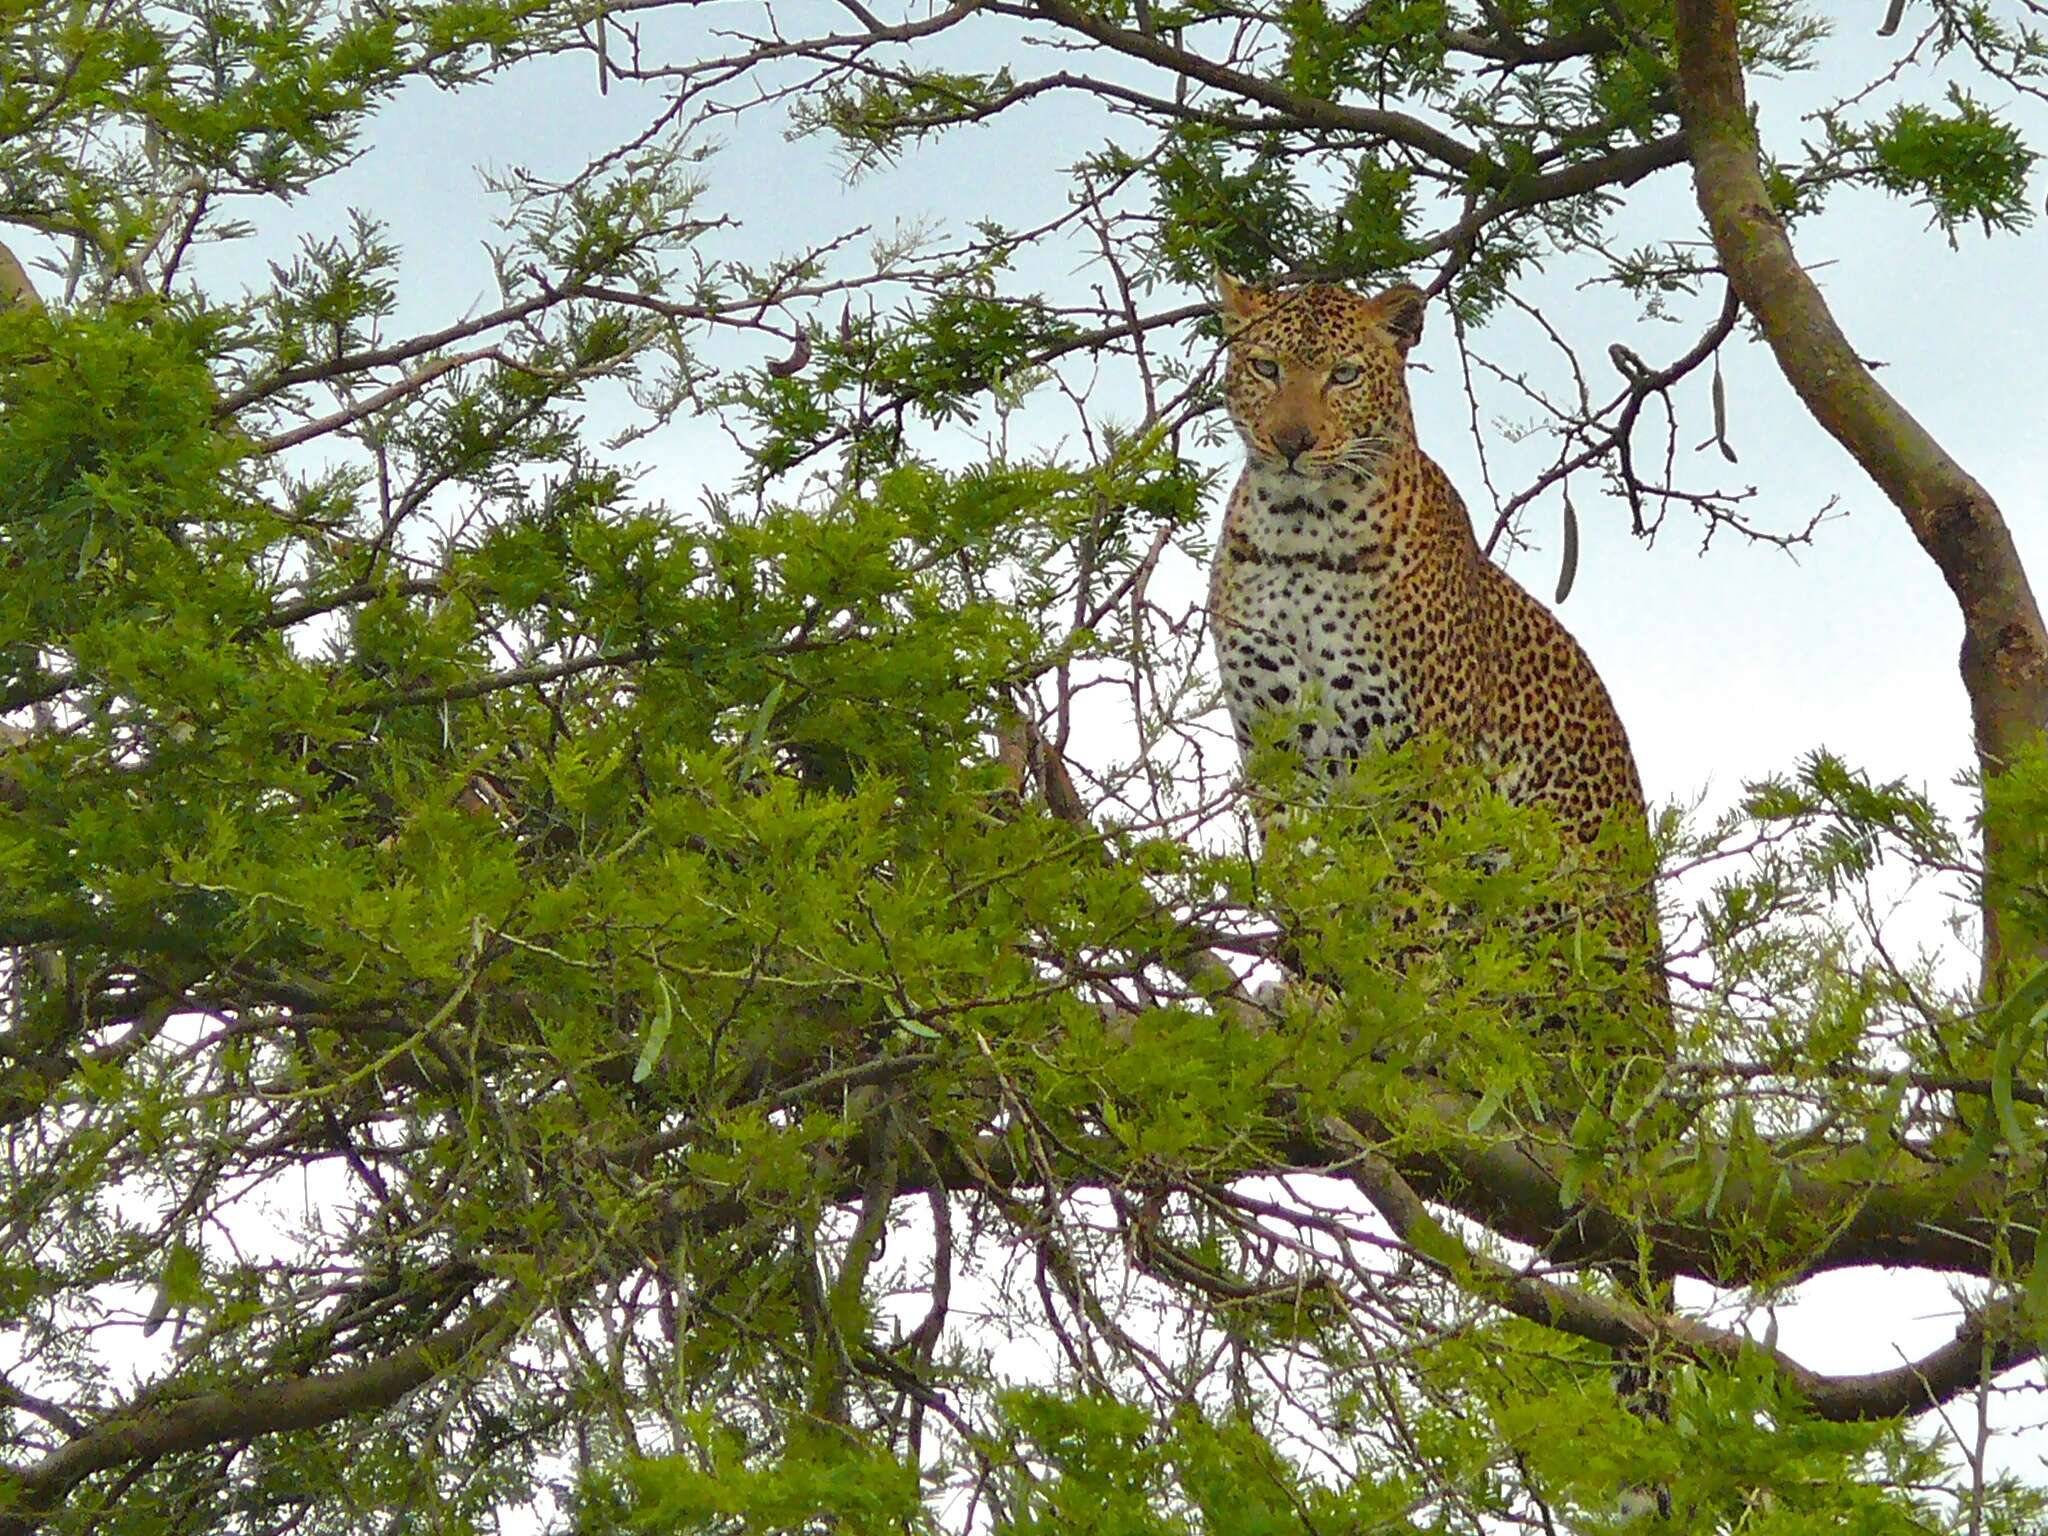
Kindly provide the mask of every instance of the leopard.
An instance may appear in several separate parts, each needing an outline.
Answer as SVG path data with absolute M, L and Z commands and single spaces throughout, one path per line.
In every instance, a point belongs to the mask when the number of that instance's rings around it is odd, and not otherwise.
M 1408 283 L 1368 296 L 1331 282 L 1260 288 L 1218 270 L 1215 285 L 1225 341 L 1224 402 L 1246 450 L 1213 559 L 1207 608 L 1223 693 L 1240 753 L 1249 765 L 1256 742 L 1284 726 L 1304 766 L 1326 771 L 1429 735 L 1476 761 L 1490 785 L 1512 804 L 1548 807 L 1566 844 L 1591 849 L 1610 825 L 1648 834 L 1641 775 L 1619 712 L 1591 660 L 1555 614 L 1480 550 L 1466 506 L 1444 471 L 1419 445 L 1406 371 L 1420 340 L 1429 296 Z M 1646 973 L 1646 1006 L 1627 1054 L 1653 1063 L 1670 1055 L 1670 1006 L 1654 897 L 1640 874 L 1630 874 L 1607 905 L 1631 963 Z M 1662 1417 L 1662 1392 L 1644 1357 L 1626 1349 L 1616 1363 L 1616 1389 L 1636 1412 Z M 1632 1490 L 1623 1505 L 1669 1514 L 1662 1489 Z M 1634 1290 L 1622 1269 L 1608 1268 L 1618 1285 Z
M 1647 839 L 1648 808 L 1626 728 L 1592 661 L 1555 614 L 1480 550 L 1466 506 L 1444 470 L 1420 447 L 1406 371 L 1421 336 L 1429 296 L 1405 282 L 1369 297 L 1332 282 L 1265 288 L 1216 271 L 1217 305 L 1225 337 L 1224 402 L 1245 448 L 1245 462 L 1228 501 L 1210 575 L 1208 616 L 1225 705 L 1246 764 L 1266 726 L 1286 724 L 1303 765 L 1328 771 L 1426 735 L 1447 742 L 1478 765 L 1489 784 L 1512 805 L 1547 807 L 1567 844 L 1590 849 L 1608 826 Z M 1606 905 L 1649 980 L 1659 1054 L 1669 1055 L 1669 998 L 1653 891 L 1639 875 Z
M 1479 549 L 1465 505 L 1445 473 L 1418 444 L 1405 366 L 1422 333 L 1426 294 L 1405 283 L 1368 298 L 1332 283 L 1265 291 L 1218 272 L 1218 298 L 1227 340 L 1225 404 L 1246 448 L 1246 462 L 1229 499 L 1211 574 L 1208 609 L 1224 695 L 1240 751 L 1248 754 L 1261 721 L 1282 714 L 1297 717 L 1297 750 L 1308 764 L 1347 760 L 1434 733 L 1470 752 L 1510 803 L 1546 805 L 1567 837 L 1590 844 L 1610 818 L 1647 819 L 1640 774 L 1623 723 L 1593 663 L 1554 614 Z

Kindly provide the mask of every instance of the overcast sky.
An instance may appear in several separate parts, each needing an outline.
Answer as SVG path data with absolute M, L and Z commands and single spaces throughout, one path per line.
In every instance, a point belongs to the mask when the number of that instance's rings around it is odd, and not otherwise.
M 1725 536 L 1702 558 L 1699 528 L 1677 512 L 1653 548 L 1628 537 L 1626 507 L 1578 489 L 1583 548 L 1576 588 L 1560 614 L 1593 656 L 1627 721 L 1652 799 L 1731 801 L 1744 779 L 1789 768 L 1800 754 L 1825 745 L 1880 777 L 1905 776 L 1963 812 L 1970 800 L 1947 786 L 1971 760 L 1967 712 L 1954 661 L 1962 627 L 1947 591 L 1895 512 L 1800 408 L 1764 349 L 1740 339 L 1726 355 L 1729 434 L 1741 464 L 1691 455 L 1699 480 L 1756 487 L 1755 518 L 1792 528 L 1837 496 L 1840 514 L 1795 558 Z M 1794 232 L 1854 344 L 1884 366 L 1880 378 L 1994 494 L 2036 571 L 2048 571 L 2044 421 L 2043 235 L 1964 237 L 1953 252 L 1916 207 L 1871 195 L 1838 194 L 1825 218 Z M 350 203 L 385 219 L 404 251 L 405 320 L 424 328 L 496 300 L 484 244 L 493 235 L 478 170 L 522 166 L 560 177 L 645 124 L 658 98 L 624 86 L 600 97 L 590 59 L 541 63 L 486 91 L 411 90 L 380 120 L 363 161 L 290 209 L 263 214 L 261 239 L 203 258 L 214 281 L 257 273 L 301 232 L 340 232 Z M 896 167 L 846 185 L 840 156 L 816 137 L 788 142 L 769 113 L 738 120 L 707 167 L 706 213 L 732 213 L 742 224 L 706 249 L 760 259 L 840 232 L 848 223 L 933 218 L 960 230 L 981 215 L 1021 226 L 1067 205 L 1066 165 L 1100 139 L 1099 118 L 1072 99 L 1049 100 L 994 125 L 956 133 Z M 1787 1320 L 1781 1342 L 1819 1369 L 1884 1368 L 1947 1337 L 1954 1313 L 1938 1281 L 1878 1293 L 1865 1275 L 1818 1282 Z M 1413 378 L 1420 435 L 1486 521 L 1453 340 L 1441 312 L 1433 314 Z M 1619 340 L 1656 365 L 1688 346 L 1719 298 L 1686 312 L 1683 326 L 1641 321 L 1625 295 L 1578 291 L 1563 278 L 1543 288 L 1543 303 L 1591 341 L 1587 361 L 1606 392 L 1605 343 Z M 1819 79 L 1755 83 L 1766 141 L 1791 150 L 1800 112 L 1867 79 L 1883 65 L 1876 4 L 1859 4 L 1844 33 L 1823 45 Z M 684 508 L 738 467 L 729 443 L 708 424 L 682 421 L 634 448 L 659 493 Z M 1631 192 L 1623 245 L 1692 231 L 1697 223 L 1683 169 L 1673 169 Z M 1534 544 L 1510 568 L 1546 600 L 1557 577 L 1555 501 L 1528 524 Z M 1495 355 L 1543 375 L 1557 368 L 1531 326 L 1512 321 L 1482 338 Z M 1090 276 L 1072 250 L 1038 259 L 1024 278 L 1056 297 L 1082 298 Z M 2048 1440 L 2009 1441 L 2004 1455 L 2032 1459 Z M 1907 1329 L 1880 1339 L 1870 1325 L 1898 1323 L 1904 1294 Z M 1685 446 L 1704 436 L 1704 409 L 1695 411 Z M 2048 123 L 2034 113 L 2034 143 L 2048 143 Z M 2003 1417 L 2040 1416 L 2016 1400 Z

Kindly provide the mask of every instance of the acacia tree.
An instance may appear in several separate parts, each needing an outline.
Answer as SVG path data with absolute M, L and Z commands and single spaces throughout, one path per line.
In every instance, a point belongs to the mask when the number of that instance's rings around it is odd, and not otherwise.
M 2037 93 L 2044 50 L 2020 9 L 1892 7 L 1904 68 L 1847 82 L 1810 141 L 1756 141 L 1743 70 L 1813 65 L 1823 31 L 1794 5 L 996 0 L 701 17 L 689 6 L 23 4 L 0 44 L 0 214 L 15 233 L 0 339 L 6 913 L 3 1530 L 691 1530 L 1292 1531 L 1591 1527 L 1629 1486 L 1661 1484 L 1691 1529 L 2039 1530 L 2045 1501 L 1924 1419 L 2032 1361 L 2048 1319 L 2042 1213 L 2044 645 L 2040 616 L 1996 504 L 1872 378 L 1798 264 L 1792 237 L 1859 185 L 1926 200 L 1941 228 L 2021 226 L 2032 157 L 2003 108 Z M 1546 460 L 1479 510 L 1491 545 L 1538 507 L 1612 505 L 1641 534 L 1674 517 L 1780 542 L 1733 491 L 1673 476 L 1676 435 L 1721 432 L 1718 356 L 1757 338 L 1920 538 L 1960 603 L 1984 794 L 1981 853 L 1910 793 L 1816 758 L 1712 828 L 1664 827 L 1664 864 L 1714 876 L 1694 911 L 1667 913 L 1680 1048 L 1639 1103 L 1577 1093 L 1600 1058 L 1543 1021 L 1627 1007 L 1588 928 L 1529 917 L 1583 906 L 1553 829 L 1488 797 L 1437 743 L 1371 763 L 1260 846 L 1214 704 L 1195 589 L 1218 443 L 1208 271 L 1425 282 L 1482 381 L 1491 321 L 1528 313 L 1575 359 L 1609 346 L 1529 285 L 1563 270 L 1697 317 L 1696 340 L 1666 360 L 1612 345 L 1613 389 L 1496 375 L 1546 415 Z M 339 222 L 246 291 L 202 281 L 208 243 L 243 238 L 347 161 L 408 82 L 476 92 L 563 52 L 650 104 L 645 130 L 564 181 L 505 175 L 492 304 L 401 330 L 399 252 L 371 216 Z M 956 233 L 746 257 L 696 180 L 698 145 L 746 113 L 784 121 L 858 170 L 1053 102 L 1091 125 L 1061 217 L 1013 230 L 992 206 L 934 209 Z M 1950 1343 L 1893 1369 L 1823 1375 L 1732 1317 L 1825 1272 L 1883 1264 L 1953 1274 L 1968 1307 Z M 1981 987 L 1897 959 L 1861 900 L 1880 861 L 1968 884 L 1986 927 Z M 641 488 L 679 413 L 726 423 L 749 463 L 691 512 Z M 1634 251 L 1609 237 L 1639 183 L 1690 176 L 1701 210 Z M 1615 1351 L 1654 1354 L 1669 1417 L 1636 1418 L 1608 1387 Z M 1039 293 L 1014 276 L 1047 251 L 1086 258 L 1086 291 Z M 1026 430 L 1047 403 L 1072 411 L 1053 450 Z

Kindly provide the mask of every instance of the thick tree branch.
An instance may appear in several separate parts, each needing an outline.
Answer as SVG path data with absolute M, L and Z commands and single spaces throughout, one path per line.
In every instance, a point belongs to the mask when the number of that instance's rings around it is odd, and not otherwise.
M 1987 777 L 1996 773 L 2048 729 L 2048 632 L 2006 524 L 1994 499 L 1874 377 L 1841 331 L 1817 287 L 1799 263 L 1759 170 L 1758 139 L 1747 105 L 1733 0 L 1679 0 L 1676 36 L 1681 119 L 1691 150 L 1696 193 L 1724 268 L 1803 403 L 1893 501 L 1952 589 L 1965 623 L 1960 669 L 1972 708 L 1978 758 Z M 2000 945 L 1995 917 L 1986 912 L 1987 979 L 1997 976 Z M 1987 845 L 1987 864 L 1996 874 L 1999 849 Z
M 1765 1278 L 1743 1268 L 1761 1221 L 1839 1231 L 1815 1263 L 1938 1262 L 1944 1243 L 1955 1247 L 1956 1268 L 1987 1269 L 1989 1228 L 1996 1223 L 2014 1240 L 2039 1226 L 2039 1213 L 2021 1220 L 1974 1219 L 1967 1206 L 2016 1200 L 2008 1181 L 1988 1174 L 1959 1196 L 1932 1173 L 1922 1186 L 1837 1183 L 1809 1171 L 1789 1181 L 1729 1175 L 1714 1217 L 1652 1219 L 1642 1232 L 1594 1204 L 1563 1210 L 1552 1160 L 1540 1149 L 1508 1141 L 1445 1152 L 1392 1154 L 1383 1128 L 1325 1117 L 1246 1175 L 1288 1165 L 1346 1176 L 1360 1188 L 1404 1241 L 1479 1296 L 1524 1318 L 1618 1349 L 1654 1343 L 1723 1363 L 1761 1354 L 1824 1419 L 1869 1419 L 1922 1411 L 1971 1388 L 1987 1358 L 1998 1373 L 2037 1355 L 2012 1305 L 2001 1301 L 1966 1317 L 1951 1341 L 1917 1361 L 1868 1375 L 1826 1376 L 1736 1333 L 1521 1271 L 1465 1247 L 1429 1212 L 1430 1202 L 1457 1211 L 1544 1252 L 1548 1263 L 1631 1257 L 1647 1242 L 1653 1266 L 1735 1284 Z M 314 1428 L 385 1408 L 459 1365 L 513 1314 L 508 1295 L 477 1309 L 468 1319 L 389 1356 L 342 1371 L 255 1384 L 139 1407 L 89 1428 L 0 1486 L 0 1536 L 25 1536 L 54 1514 L 79 1483 L 104 1470 L 277 1432 Z M 1049 1172 L 999 1132 L 980 1137 L 970 1154 L 941 1143 L 904 1169 L 897 1195 L 1024 1189 L 1042 1184 Z M 777 1106 L 836 1102 L 851 1083 L 877 1080 L 870 1069 L 844 1069 L 763 1093 Z M 743 1220 L 744 1205 L 720 1203 L 669 1208 L 661 1237 L 667 1242 Z M 876 1177 L 875 1159 L 900 1152 L 863 1139 L 839 1171 L 833 1199 L 857 1202 Z M 1470 1113 L 1469 1100 L 1418 1083 L 1418 1102 L 1453 1141 Z M 1070 1148 L 1083 1162 L 1054 1176 L 1089 1185 L 1119 1163 L 1117 1146 Z M 643 1177 L 646 1156 L 678 1145 L 672 1135 L 615 1148 L 616 1162 Z M 931 1065 L 933 1056 L 923 1052 L 889 1064 L 896 1070 Z
M 1570 1207 L 1563 1200 L 1565 1149 L 1524 1139 L 1475 1140 L 1462 1131 L 1474 1107 L 1472 1098 L 1418 1081 L 1413 1109 L 1436 1134 L 1400 1136 L 1362 1116 L 1349 1118 L 1355 1132 L 1377 1146 L 1423 1142 L 1442 1149 L 1405 1153 L 1393 1159 L 1423 1196 L 1562 1261 L 1633 1261 L 1643 1250 L 1659 1276 L 1688 1275 L 1722 1286 L 1784 1282 L 1783 1251 L 1796 1240 L 1801 1276 L 1857 1266 L 1896 1265 L 1983 1276 L 1990 1274 L 2001 1251 L 2025 1268 L 2048 1207 L 2037 1162 L 1967 1171 L 1881 1145 L 1848 1145 L 1823 1152 L 1790 1150 L 1737 1162 L 1722 1148 L 1697 1146 L 1674 1173 L 1633 1198 L 1626 1213 L 1604 1205 L 1599 1189 Z M 1330 1166 L 1347 1154 L 1325 1134 L 1303 1134 L 1288 1149 L 1299 1166 Z M 1706 1187 L 1718 1190 L 1711 1214 L 1699 1207 Z
M 0 1489 L 0 1536 L 26 1536 L 54 1514 L 69 1493 L 88 1477 L 109 1468 L 272 1433 L 318 1428 L 350 1416 L 387 1407 L 458 1365 L 514 1312 L 509 1294 L 480 1307 L 462 1322 L 381 1359 L 340 1371 L 222 1389 L 148 1406 L 107 1420 L 31 1465 L 11 1473 Z
M 1572 59 L 1596 56 L 1617 49 L 1620 40 L 1615 33 L 1595 26 L 1531 41 L 1514 36 L 1505 23 L 1496 21 L 1496 31 L 1486 32 L 1462 29 L 1447 30 L 1442 38 L 1449 49 L 1489 59 L 1508 67 L 1564 62 Z
M 1725 1174 L 1714 1215 L 1680 1214 L 1697 1201 L 1675 1184 L 1660 1213 L 1629 1222 L 1592 1200 L 1568 1211 L 1559 1199 L 1558 1167 L 1544 1150 L 1516 1142 L 1424 1152 L 1391 1149 L 1459 1141 L 1472 1101 L 1418 1083 L 1418 1103 L 1434 1124 L 1397 1138 L 1356 1116 L 1300 1126 L 1278 1156 L 1219 1175 L 1228 1178 L 1296 1171 L 1322 1172 L 1354 1182 L 1402 1240 L 1474 1294 L 1531 1321 L 1616 1349 L 1672 1346 L 1704 1361 L 1764 1357 L 1821 1418 L 1848 1422 L 1922 1412 L 1971 1389 L 1986 1363 L 1996 1375 L 2040 1354 L 2013 1302 L 2001 1299 L 1967 1314 L 1949 1343 L 1890 1370 L 1837 1376 L 1822 1373 L 1741 1334 L 1523 1271 L 1469 1249 L 1429 1209 L 1450 1209 L 1542 1254 L 1547 1265 L 1633 1261 L 1644 1254 L 1659 1278 L 1682 1273 L 1727 1286 L 1785 1282 L 1782 1255 L 1797 1233 L 1835 1234 L 1813 1242 L 1813 1261 L 1800 1274 L 1856 1265 L 1897 1264 L 1989 1274 L 1996 1241 L 2003 1241 L 2012 1267 L 2025 1269 L 2043 1216 L 2038 1168 L 1964 1181 L 1901 1157 L 1877 1179 L 1867 1149 L 1846 1150 L 1821 1168 Z M 1123 1160 L 1114 1142 L 1070 1144 L 1050 1173 L 1000 1133 L 988 1132 L 968 1150 L 942 1145 L 898 1181 L 898 1193 L 1020 1191 L 1052 1181 L 1065 1189 L 1096 1185 Z M 833 1199 L 857 1204 L 869 1173 L 858 1157 L 842 1171 Z M 733 1220 L 739 1213 L 710 1207 L 679 1216 L 673 1232 Z M 1272 1107 L 1276 1117 L 1294 1113 L 1284 1098 Z
M 1629 185 L 1655 170 L 1679 163 L 1686 153 L 1682 134 L 1626 146 L 1531 177 L 1481 162 L 1473 147 L 1411 114 L 1329 100 L 1291 89 L 1275 80 L 1218 63 L 1154 34 L 1122 28 L 1064 0 L 1034 0 L 1030 6 L 996 7 L 1016 15 L 1036 14 L 1112 50 L 1268 108 L 1301 127 L 1362 133 L 1413 150 L 1459 173 L 1482 172 L 1495 195 L 1461 223 L 1426 246 L 1425 251 L 1454 247 L 1500 216 L 1614 185 Z M 1514 59 L 1518 63 L 1576 56 L 1597 47 L 1592 34 L 1560 41 L 1561 53 L 1542 46 Z
M 1512 214 L 1611 187 L 1627 187 L 1658 170 L 1683 162 L 1686 152 L 1684 136 L 1676 133 L 1619 148 L 1590 159 L 1575 161 L 1532 176 L 1524 176 L 1502 183 L 1492 196 L 1454 224 L 1416 247 L 1419 257 L 1447 251 L 1457 253 L 1457 259 L 1429 289 L 1440 293 L 1469 252 L 1470 244 L 1490 225 Z
M 1621 1351 L 1656 1344 L 1678 1347 L 1694 1357 L 1732 1365 L 1744 1357 L 1767 1359 L 1821 1418 L 1838 1421 L 1889 1418 L 1935 1408 L 1974 1385 L 1984 1367 L 1987 1342 L 1993 1375 L 2038 1357 L 2041 1345 L 2023 1330 L 2015 1307 L 2004 1300 L 1967 1314 L 1952 1340 L 1921 1358 L 1880 1372 L 1839 1376 L 1818 1372 L 1739 1332 L 1721 1329 L 1681 1316 L 1653 1313 L 1633 1304 L 1541 1278 L 1471 1250 L 1435 1220 L 1416 1191 L 1386 1161 L 1361 1146 L 1348 1170 L 1350 1177 L 1403 1241 L 1455 1278 L 1517 1316 Z M 1342 1122 L 1332 1128 L 1342 1140 Z
M 226 418 L 267 397 L 302 385 L 342 379 L 354 380 L 370 370 L 408 362 L 440 350 L 455 341 L 514 324 L 577 294 L 570 290 L 554 288 L 427 334 L 412 337 L 400 342 L 286 368 L 260 378 L 221 399 L 215 413 Z
M 1835 1420 L 1872 1419 L 1922 1411 L 1943 1404 L 1975 1386 L 1981 1375 L 1995 1376 L 2041 1355 L 2039 1335 L 2030 1335 L 2016 1303 L 2001 1300 L 1966 1314 L 1951 1340 L 1921 1358 L 1884 1371 L 1840 1377 L 1820 1377 L 1798 1383 L 1821 1415 Z
M 1687 1275 L 1720 1286 L 1774 1285 L 1832 1270 L 1885 1264 L 1986 1277 L 2004 1267 L 2027 1269 L 2048 1210 L 2039 1161 L 1966 1170 L 1883 1145 L 1850 1145 L 1828 1150 L 1762 1149 L 1740 1161 L 1709 1145 L 1673 1157 L 1675 1171 L 1633 1191 L 1624 1210 L 1591 1186 L 1569 1206 L 1562 1197 L 1567 1149 L 1525 1138 L 1475 1138 L 1467 1129 L 1475 1100 L 1418 1077 L 1399 1130 L 1357 1113 L 1307 1126 L 1291 1093 L 1275 1093 L 1267 1114 L 1293 1129 L 1276 1140 L 1262 1140 L 1241 1165 L 1214 1171 L 1222 1179 L 1293 1171 L 1352 1176 L 1361 1147 L 1370 1148 L 1422 1198 L 1566 1265 L 1645 1261 L 1658 1279 Z M 937 1157 L 940 1180 L 954 1190 L 1029 1186 L 1042 1175 L 993 1131 L 966 1150 Z M 1116 1142 L 1074 1142 L 1074 1162 L 1060 1172 L 1074 1186 L 1096 1185 L 1128 1159 Z M 857 1199 L 857 1179 L 835 1192 L 836 1199 Z M 905 1179 L 904 1190 L 925 1188 L 921 1176 Z M 1707 1187 L 1717 1190 L 1710 1212 L 1702 1208 Z M 1787 1253 L 1798 1254 L 1797 1270 L 1787 1270 Z

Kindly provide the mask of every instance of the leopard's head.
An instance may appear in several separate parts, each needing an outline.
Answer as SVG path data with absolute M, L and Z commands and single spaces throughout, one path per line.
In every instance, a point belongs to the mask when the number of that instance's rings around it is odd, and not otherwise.
M 1426 294 L 1404 283 L 1369 299 L 1332 284 L 1269 290 L 1245 285 L 1218 270 L 1219 307 L 1228 343 L 1225 389 L 1228 408 L 1256 463 L 1313 476 L 1345 469 L 1369 475 L 1388 451 L 1414 440 L 1413 418 L 1404 373 L 1406 355 L 1421 335 Z

